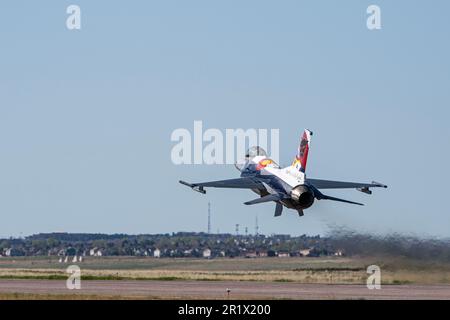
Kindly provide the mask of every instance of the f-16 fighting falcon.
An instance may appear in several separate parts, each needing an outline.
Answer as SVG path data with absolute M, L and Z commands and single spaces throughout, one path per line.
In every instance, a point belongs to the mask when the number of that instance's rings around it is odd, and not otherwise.
M 206 194 L 206 187 L 226 188 L 249 189 L 256 193 L 261 197 L 244 203 L 247 205 L 252 205 L 267 202 L 275 202 L 275 216 L 279 216 L 282 214 L 283 206 L 297 211 L 300 217 L 304 215 L 303 210 L 312 206 L 315 200 L 330 200 L 359 205 L 363 204 L 330 196 L 324 194 L 319 190 L 326 189 L 342 189 L 353 188 L 367 194 L 372 194 L 371 187 L 379 187 L 388 188 L 383 184 L 375 182 L 369 183 L 361 183 L 337 181 L 314 179 L 307 178 L 305 174 L 312 132 L 306 129 L 301 138 L 297 154 L 290 166 L 282 168 L 266 155 L 268 154 L 261 148 L 257 146 L 250 148 L 246 154 L 244 161 L 236 163 L 236 167 L 241 173 L 240 178 L 199 183 L 188 183 L 184 181 L 178 181 L 182 184 L 190 187 L 195 191 Z

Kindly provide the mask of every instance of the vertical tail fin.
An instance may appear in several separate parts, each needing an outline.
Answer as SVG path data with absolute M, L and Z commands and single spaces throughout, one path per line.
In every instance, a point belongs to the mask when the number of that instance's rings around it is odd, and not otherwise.
M 292 166 L 296 168 L 298 170 L 304 173 L 306 169 L 307 160 L 308 156 L 311 138 L 312 134 L 314 133 L 307 129 L 305 129 L 301 138 L 300 145 L 299 145 L 297 154 L 292 164 Z

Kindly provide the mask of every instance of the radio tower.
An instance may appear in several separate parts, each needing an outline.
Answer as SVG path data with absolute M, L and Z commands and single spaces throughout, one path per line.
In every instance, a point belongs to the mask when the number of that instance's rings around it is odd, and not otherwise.
M 208 224 L 207 229 L 208 227 L 208 232 L 206 233 L 210 234 L 211 232 L 211 205 L 209 201 L 208 203 Z
M 235 231 L 236 231 L 236 235 L 239 235 L 239 224 L 234 225 L 236 226 Z
M 255 235 L 258 236 L 259 232 L 258 217 L 256 214 L 255 221 Z

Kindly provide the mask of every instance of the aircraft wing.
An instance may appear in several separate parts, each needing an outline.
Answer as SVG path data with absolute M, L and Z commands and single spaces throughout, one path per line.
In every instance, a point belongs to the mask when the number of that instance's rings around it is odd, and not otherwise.
M 203 193 L 205 193 L 204 187 L 227 188 L 250 189 L 263 189 L 264 185 L 257 181 L 255 181 L 251 178 L 247 177 L 243 177 L 241 178 L 231 179 L 214 181 L 197 183 L 188 183 L 184 181 L 178 181 L 182 184 L 190 187 L 194 190 Z
M 371 183 L 358 183 L 354 182 L 334 181 L 330 180 L 312 179 L 307 178 L 307 182 L 309 183 L 318 189 L 337 189 L 354 188 L 366 193 L 372 193 L 368 188 L 374 187 L 378 187 L 387 188 L 387 186 L 383 184 L 374 181 Z

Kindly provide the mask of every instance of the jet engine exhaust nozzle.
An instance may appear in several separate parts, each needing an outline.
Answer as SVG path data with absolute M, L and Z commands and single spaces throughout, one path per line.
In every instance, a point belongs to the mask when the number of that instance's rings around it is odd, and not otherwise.
M 308 186 L 304 185 L 299 185 L 292 189 L 290 194 L 291 198 L 297 207 L 303 209 L 309 208 L 314 202 L 315 197 L 313 192 Z

